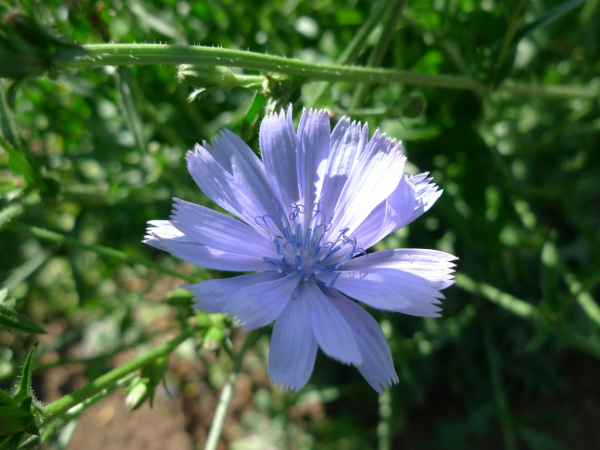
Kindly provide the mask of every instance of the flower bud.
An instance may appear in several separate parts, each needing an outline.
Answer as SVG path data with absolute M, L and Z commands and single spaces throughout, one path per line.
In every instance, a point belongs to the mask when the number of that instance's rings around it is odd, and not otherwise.
M 147 377 L 142 378 L 138 377 L 137 381 L 129 388 L 127 394 L 125 398 L 125 405 L 132 411 L 137 409 L 147 400 L 149 392 L 148 385 L 148 381 L 149 381 Z
M 0 436 L 8 436 L 24 432 L 35 435 L 39 435 L 39 430 L 37 426 L 35 417 L 31 411 L 32 400 L 30 396 L 20 404 L 22 405 L 0 406 Z
M 190 86 L 197 88 L 190 96 L 189 99 L 191 101 L 200 96 L 217 91 L 229 91 L 237 87 L 252 89 L 263 91 L 266 80 L 264 76 L 258 75 L 249 75 L 237 74 L 227 67 L 217 66 L 181 65 L 178 69 L 178 80 Z

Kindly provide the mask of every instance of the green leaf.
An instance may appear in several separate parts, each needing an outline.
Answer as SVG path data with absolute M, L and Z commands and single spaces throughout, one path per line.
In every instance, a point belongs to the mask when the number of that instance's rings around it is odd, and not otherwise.
M 23 433 L 19 433 L 14 435 L 10 438 L 8 445 L 8 449 L 11 450 L 18 450 L 19 446 Z M 39 429 L 38 432 L 33 434 L 39 435 Z
M 515 45 L 522 39 L 536 29 L 547 25 L 557 20 L 573 9 L 585 3 L 587 0 L 570 0 L 559 5 L 549 10 L 532 22 L 522 26 L 518 29 L 513 38 L 513 44 Z
M 137 104 L 132 73 L 132 68 L 128 66 L 123 66 L 118 69 L 118 86 L 122 109 L 130 130 L 132 132 L 138 148 L 141 152 L 146 152 L 147 147 L 143 131 L 143 126 Z
M 32 378 L 33 372 L 33 364 L 36 351 L 37 351 L 38 343 L 37 343 L 29 350 L 27 357 L 23 366 L 22 372 L 19 384 L 19 388 L 14 397 L 17 402 L 23 402 L 30 398 L 32 398 L 33 394 L 31 387 Z
M 4 326 L 24 331 L 31 333 L 40 334 L 46 334 L 46 331 L 28 319 L 16 313 L 12 310 L 0 304 L 0 326 Z

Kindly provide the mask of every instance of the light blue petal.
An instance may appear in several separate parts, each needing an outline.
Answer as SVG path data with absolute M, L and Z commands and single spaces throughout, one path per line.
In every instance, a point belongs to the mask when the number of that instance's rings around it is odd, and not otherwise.
M 143 242 L 156 248 L 172 253 L 193 265 L 217 270 L 232 271 L 250 271 L 273 270 L 273 266 L 265 261 L 262 257 L 248 256 L 226 252 L 207 246 L 199 244 L 190 239 L 168 221 L 151 221 L 147 230 L 147 234 Z
M 382 393 L 382 387 L 386 388 L 393 384 L 398 383 L 399 379 L 394 368 L 391 352 L 381 328 L 375 319 L 361 307 L 332 288 L 323 288 L 323 291 L 351 328 L 357 344 L 363 358 L 362 364 L 356 366 L 360 372 L 369 383 L 378 393 Z
M 352 270 L 358 270 L 378 268 L 389 268 L 411 273 L 429 281 L 431 286 L 435 289 L 442 290 L 448 287 L 454 283 L 453 278 L 455 264 L 452 262 L 459 259 L 453 255 L 443 252 L 435 250 L 423 249 L 393 249 L 373 253 L 355 258 L 342 265 L 339 270 L 343 271 Z
M 367 268 L 359 270 L 341 271 L 333 286 L 335 288 L 346 295 L 375 308 L 405 313 L 405 314 L 429 317 L 438 317 L 441 309 L 437 306 L 444 297 L 435 287 L 435 283 L 412 273 L 400 270 L 387 268 Z
M 291 104 L 286 116 L 282 108 L 280 115 L 275 112 L 268 114 L 261 122 L 259 138 L 261 153 L 268 179 L 273 187 L 282 208 L 286 208 L 290 202 L 298 203 L 300 198 L 299 194 L 296 164 L 296 155 L 297 139 L 292 120 L 292 109 Z
M 250 256 L 265 257 L 278 257 L 272 241 L 262 235 L 254 229 L 240 221 L 205 207 L 179 199 L 174 198 L 174 208 L 172 218 L 174 226 L 188 237 L 200 244 L 209 246 L 223 251 Z
M 191 291 L 194 295 L 195 308 L 203 311 L 223 313 L 225 303 L 241 289 L 256 284 L 274 280 L 282 278 L 277 272 L 271 271 L 272 272 L 253 273 L 225 279 L 212 279 L 197 284 L 181 286 Z
M 318 345 L 313 334 L 311 323 L 311 314 L 310 303 L 306 289 L 306 283 L 299 283 L 286 307 L 275 322 L 269 349 L 268 364 L 268 370 L 270 378 L 278 387 L 282 385 L 292 391 L 296 391 L 305 386 L 311 375 L 314 367 Z
M 332 225 L 332 229 L 336 230 L 349 227 L 351 236 L 356 229 L 380 203 L 384 201 L 397 187 L 402 178 L 406 159 L 401 153 L 401 144 L 397 144 L 392 140 L 386 139 L 385 135 L 381 136 L 376 131 L 344 187 L 337 205 L 336 212 Z
M 428 177 L 428 172 L 409 177 L 410 180 L 415 187 L 417 202 L 413 215 L 410 221 L 414 221 L 423 214 L 428 211 L 441 195 L 444 190 L 440 190 L 436 184 L 431 182 L 433 178 Z
M 277 319 L 286 306 L 299 281 L 299 277 L 293 273 L 285 277 L 281 276 L 275 280 L 256 284 L 243 288 L 236 292 L 230 300 L 225 304 L 224 311 L 231 315 L 235 315 L 240 323 L 244 325 L 243 330 L 248 331 L 267 325 Z
M 326 171 L 330 149 L 330 127 L 329 116 L 326 111 L 304 110 L 298 127 L 297 138 L 297 144 L 296 163 L 299 186 L 300 202 L 306 209 L 304 216 L 304 230 L 308 228 L 312 215 L 313 205 L 318 201 Z
M 170 221 L 162 220 L 148 221 L 148 226 L 143 242 L 158 249 L 169 252 L 172 251 L 165 245 L 164 241 L 169 240 L 174 240 L 174 239 L 185 242 L 192 243 L 192 241 L 170 223 Z
M 309 282 L 307 285 L 311 308 L 311 322 L 315 337 L 319 345 L 325 354 L 345 364 L 360 364 L 362 361 L 362 357 L 355 340 L 352 331 L 341 314 L 333 306 L 317 285 L 313 282 Z
M 361 123 L 352 122 L 347 118 L 343 117 L 338 123 L 331 134 L 331 150 L 330 154 L 322 192 L 322 209 L 327 219 L 330 218 L 339 199 L 344 186 L 354 169 L 359 159 L 364 151 L 369 140 L 368 130 L 368 126 L 361 127 Z
M 168 239 L 157 238 L 167 251 L 174 254 L 185 261 L 196 266 L 211 269 L 236 272 L 273 270 L 273 266 L 260 257 L 251 256 L 236 254 L 215 249 L 211 247 L 198 244 L 190 240 Z
M 274 201 L 275 195 L 268 185 L 265 174 L 248 162 L 248 158 L 240 157 L 232 157 L 222 162 L 227 162 L 227 166 L 222 166 L 212 154 L 220 154 L 219 158 L 223 160 L 222 156 L 238 148 L 228 134 L 224 134 L 221 138 L 217 140 L 215 149 L 205 144 L 204 146 L 196 145 L 195 151 L 187 154 L 188 169 L 194 180 L 203 192 L 214 202 L 229 212 L 235 215 L 251 226 L 259 230 L 266 236 L 270 237 L 280 232 L 281 225 Z M 262 218 L 268 215 L 272 218 L 266 227 Z M 223 149 L 223 155 L 216 152 Z
M 357 239 L 359 246 L 365 249 L 369 248 L 394 231 L 410 223 L 413 219 L 415 209 L 417 205 L 417 200 L 414 185 L 410 182 L 408 177 L 404 176 L 394 191 L 390 194 L 386 200 L 378 205 L 357 228 L 353 235 Z

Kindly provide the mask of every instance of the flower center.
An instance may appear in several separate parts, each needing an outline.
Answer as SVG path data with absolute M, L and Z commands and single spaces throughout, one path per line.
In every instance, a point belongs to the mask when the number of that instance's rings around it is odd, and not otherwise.
M 327 286 L 332 286 L 339 275 L 336 269 L 346 261 L 365 251 L 357 247 L 356 239 L 347 236 L 348 228 L 340 230 L 336 233 L 331 231 L 333 215 L 327 220 L 319 202 L 313 205 L 312 211 L 308 212 L 303 205 L 290 202 L 287 215 L 277 206 L 279 214 L 284 226 L 284 236 L 274 235 L 273 242 L 280 259 L 265 257 L 265 261 L 272 265 L 275 270 L 284 275 L 295 274 L 300 277 L 301 281 L 307 282 L 312 279 L 319 284 Z M 266 216 L 258 219 L 266 224 Z M 309 221 L 306 214 L 311 214 Z

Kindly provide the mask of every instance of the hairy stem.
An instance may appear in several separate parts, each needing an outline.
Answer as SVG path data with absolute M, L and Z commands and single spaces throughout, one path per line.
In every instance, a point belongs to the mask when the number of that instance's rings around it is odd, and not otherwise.
M 427 74 L 379 68 L 351 67 L 340 65 L 329 65 L 310 63 L 299 60 L 251 52 L 212 47 L 151 44 L 91 44 L 83 46 L 89 53 L 86 57 L 63 62 L 62 67 L 93 67 L 109 65 L 200 64 L 225 66 L 281 73 L 308 81 L 360 82 L 375 83 L 400 83 L 415 85 L 483 91 L 493 90 L 492 86 L 464 76 Z M 584 87 L 555 85 L 549 86 L 531 86 L 527 84 L 506 81 L 497 90 L 528 95 L 555 97 L 584 97 L 597 98 L 598 90 Z
M 92 381 L 84 387 L 63 397 L 47 406 L 44 411 L 45 419 L 45 425 L 64 415 L 68 410 L 90 398 L 97 394 L 101 391 L 108 388 L 133 372 L 147 365 L 156 359 L 170 354 L 178 345 L 191 336 L 193 332 L 191 330 L 181 334 L 176 338 L 123 365 Z

